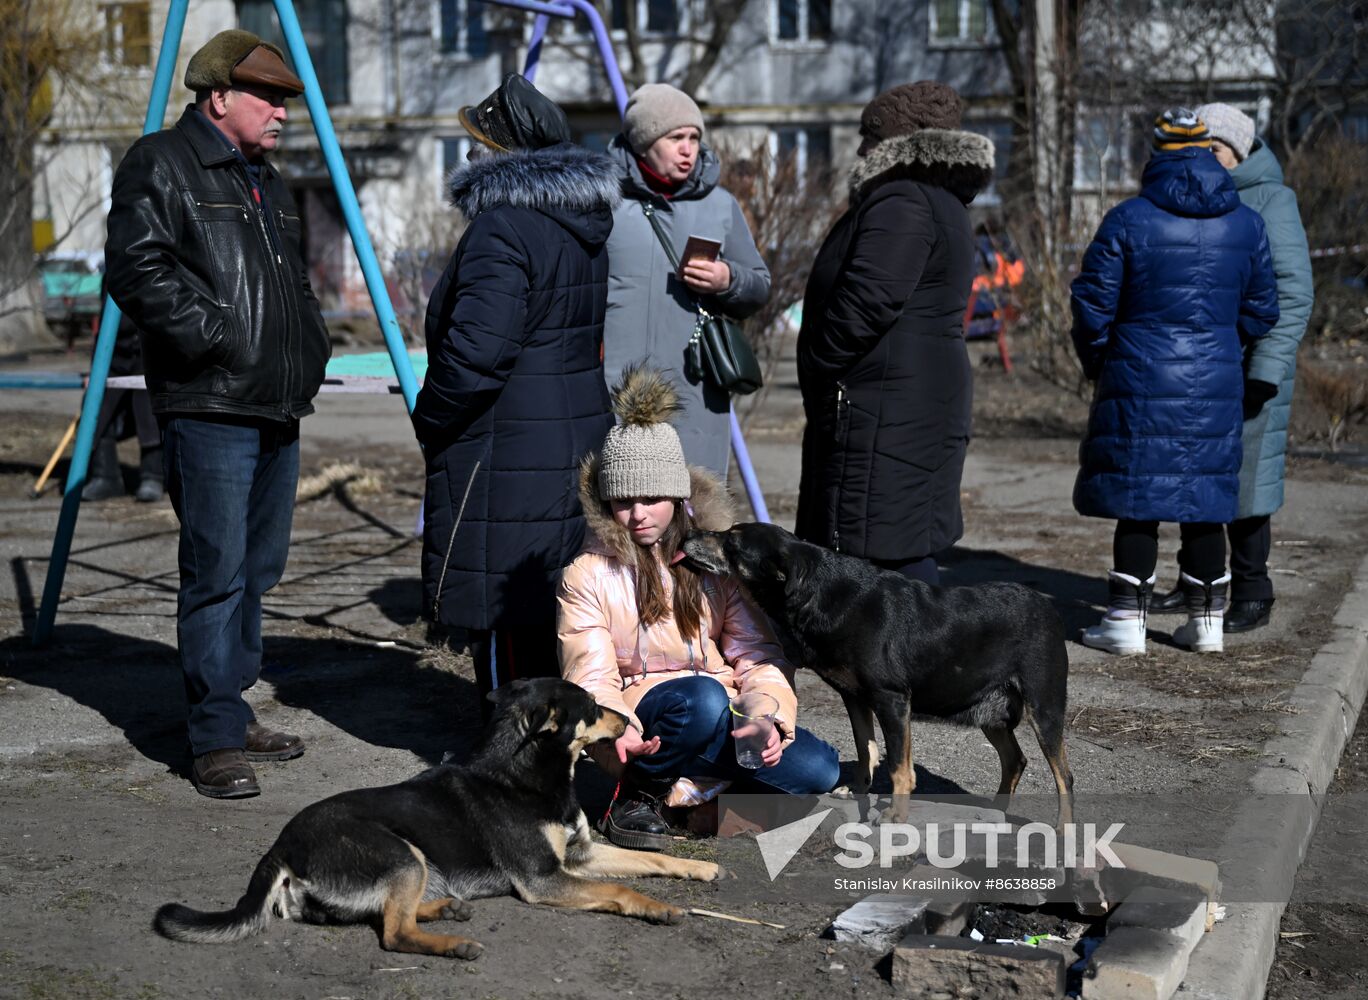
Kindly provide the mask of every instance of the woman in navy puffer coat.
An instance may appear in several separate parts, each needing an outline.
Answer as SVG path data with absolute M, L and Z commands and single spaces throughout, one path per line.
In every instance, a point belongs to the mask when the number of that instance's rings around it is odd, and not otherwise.
M 606 245 L 619 195 L 618 177 L 609 159 L 573 145 L 564 112 L 514 73 L 493 96 L 462 112 L 462 123 L 490 152 L 452 174 L 450 200 L 471 221 L 430 298 L 426 318 L 428 369 L 412 418 L 426 457 L 425 519 L 422 567 L 424 615 L 439 624 L 465 629 L 481 693 L 520 677 L 558 673 L 555 588 L 561 567 L 572 560 L 584 543 L 585 523 L 578 499 L 578 464 L 583 455 L 598 448 L 613 422 L 600 360 L 609 263 Z
M 1226 583 L 1223 524 L 1236 517 L 1241 446 L 1244 347 L 1267 332 L 1278 317 L 1276 285 L 1264 226 L 1256 212 L 1242 206 L 1230 176 L 1211 153 L 1204 127 L 1191 112 L 1176 108 L 1156 122 L 1156 150 L 1143 173 L 1141 193 L 1110 210 L 1096 234 L 1072 288 L 1073 338 L 1086 375 L 1097 383 L 1073 501 L 1083 515 L 1117 519 L 1109 612 L 1100 625 L 1084 632 L 1083 643 L 1118 653 L 1144 652 L 1144 612 L 1157 561 L 1157 522 L 1179 522 L 1183 533 L 1182 576 L 1189 599 L 1190 621 L 1175 634 L 1175 641 L 1201 651 L 1219 650 Z

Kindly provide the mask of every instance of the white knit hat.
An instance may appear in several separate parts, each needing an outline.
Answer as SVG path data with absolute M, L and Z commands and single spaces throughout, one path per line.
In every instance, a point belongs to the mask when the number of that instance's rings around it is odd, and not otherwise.
M 677 393 L 670 381 L 658 370 L 641 366 L 624 368 L 620 384 L 613 389 L 614 408 L 620 423 L 608 431 L 601 450 L 598 486 L 601 499 L 657 498 L 688 499 L 691 491 L 690 476 L 678 435 L 669 419 L 681 409 Z
M 700 109 L 694 100 L 686 93 L 668 84 L 652 83 L 637 88 L 629 97 L 623 121 L 624 134 L 633 152 L 641 157 L 661 137 L 677 128 L 688 126 L 696 127 L 702 134 L 704 125 Z
M 1251 150 L 1255 136 L 1255 122 L 1246 114 L 1233 106 L 1222 103 L 1212 103 L 1199 106 L 1196 110 L 1197 114 L 1206 125 L 1211 138 L 1219 141 L 1230 147 L 1241 161 L 1247 158 Z

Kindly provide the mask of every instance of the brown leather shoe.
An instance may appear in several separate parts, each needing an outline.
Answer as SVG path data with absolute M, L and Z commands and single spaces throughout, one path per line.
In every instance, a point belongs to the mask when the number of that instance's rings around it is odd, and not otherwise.
M 192 781 L 199 794 L 214 798 L 245 798 L 261 794 L 254 772 L 245 758 L 243 751 L 235 748 L 226 748 L 207 752 L 194 758 L 192 769 Z
M 305 751 L 305 744 L 300 736 L 271 730 L 254 721 L 247 725 L 245 736 L 245 756 L 247 761 L 285 761 L 299 756 Z

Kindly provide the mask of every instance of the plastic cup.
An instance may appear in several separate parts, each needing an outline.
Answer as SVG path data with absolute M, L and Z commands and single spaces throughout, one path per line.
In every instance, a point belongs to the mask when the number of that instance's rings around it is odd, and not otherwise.
M 740 766 L 750 769 L 758 769 L 765 766 L 762 754 L 769 741 L 775 726 L 773 717 L 779 707 L 777 700 L 770 695 L 758 692 L 751 692 L 734 698 L 730 704 L 733 737 L 737 761 Z

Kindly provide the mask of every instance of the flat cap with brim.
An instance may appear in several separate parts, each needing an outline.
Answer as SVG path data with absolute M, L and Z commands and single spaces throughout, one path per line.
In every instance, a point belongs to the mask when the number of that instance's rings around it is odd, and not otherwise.
M 304 84 L 286 65 L 282 51 L 274 45 L 263 41 L 253 33 L 238 29 L 230 29 L 219 33 L 192 55 L 185 72 L 184 83 L 187 88 L 196 92 L 222 87 L 245 85 L 278 90 L 290 96 L 303 94 Z

